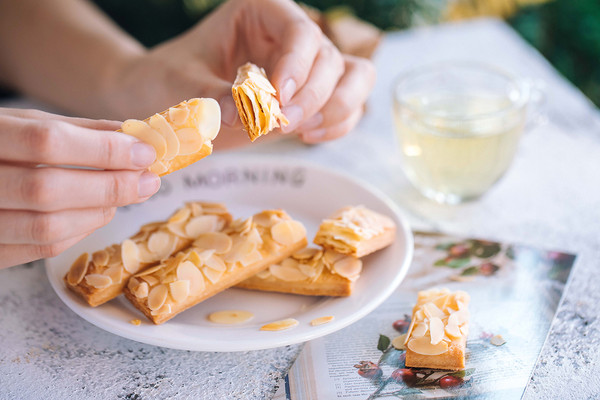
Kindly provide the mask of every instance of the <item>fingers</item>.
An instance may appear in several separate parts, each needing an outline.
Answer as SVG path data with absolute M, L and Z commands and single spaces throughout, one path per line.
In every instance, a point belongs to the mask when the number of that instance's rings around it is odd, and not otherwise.
M 0 160 L 15 162 L 27 162 L 37 164 L 64 165 L 72 165 L 116 170 L 121 169 L 137 170 L 146 168 L 154 162 L 155 156 L 154 149 L 150 145 L 143 143 L 132 137 L 118 132 L 92 129 L 84 126 L 79 126 L 62 120 L 36 119 L 25 119 L 0 114 L 0 139 L 3 144 L 0 148 Z M 88 124 L 79 119 L 76 123 Z
M 140 202 L 145 200 L 158 191 L 160 187 L 160 180 L 157 175 L 149 172 L 135 171 L 99 171 L 56 168 L 27 168 L 5 165 L 0 168 L 0 209 L 30 210 L 47 212 L 52 211 L 87 208 L 100 208 L 113 207 Z
M 62 242 L 92 231 L 105 225 L 113 218 L 116 208 L 103 208 L 68 210 L 50 213 L 12 210 L 0 210 L 0 243 L 7 244 L 26 244 L 45 245 Z
M 301 134 L 301 138 L 305 143 L 314 144 L 338 138 L 344 135 L 354 128 L 362 116 L 363 112 L 362 109 L 358 109 L 346 119 L 333 126 L 328 127 L 306 132 Z
M 283 35 L 281 46 L 281 51 L 277 52 L 278 59 L 274 66 L 271 78 L 273 84 L 278 91 L 281 103 L 286 106 L 298 89 L 304 86 L 309 76 L 311 69 L 320 50 L 324 37 L 318 26 L 307 19 L 305 20 L 300 20 L 292 22 L 286 29 Z
M 282 129 L 285 132 L 292 132 L 304 120 L 313 116 L 317 111 L 321 109 L 328 100 L 333 92 L 340 78 L 344 72 L 344 61 L 338 50 L 327 39 L 320 49 L 311 70 L 307 81 L 293 97 L 289 103 L 283 107 L 282 111 L 291 123 Z
M 84 238 L 89 235 L 89 233 L 85 233 L 78 236 L 57 243 L 37 245 L 25 244 L 14 244 L 0 245 L 0 269 L 32 261 L 43 258 L 55 257 Z
M 47 120 L 55 120 L 67 122 L 75 125 L 92 129 L 103 130 L 119 130 L 122 122 L 107 120 L 98 120 L 83 118 L 68 117 L 49 113 L 38 110 L 30 109 L 22 109 L 0 108 L 0 115 L 19 117 L 24 119 Z
M 362 110 L 375 81 L 375 70 L 373 64 L 367 59 L 345 55 L 345 71 L 333 93 L 324 106 L 312 117 L 302 123 L 295 131 L 302 134 L 303 139 L 311 143 L 315 143 L 321 140 L 329 140 L 347 133 L 355 125 L 356 121 L 351 125 L 348 120 L 362 114 Z M 344 132 L 340 131 L 344 127 L 348 129 Z

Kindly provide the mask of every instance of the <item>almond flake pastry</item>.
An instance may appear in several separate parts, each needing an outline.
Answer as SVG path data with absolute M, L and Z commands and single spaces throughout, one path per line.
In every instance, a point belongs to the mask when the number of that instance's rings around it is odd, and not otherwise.
M 156 161 L 150 166 L 149 170 L 160 176 L 166 175 L 189 165 L 211 154 L 213 149 L 212 142 L 219 132 L 221 123 L 220 106 L 216 100 L 209 98 L 195 98 L 183 102 L 164 111 L 156 114 L 143 121 L 134 119 L 130 119 L 123 122 L 120 131 L 136 138 L 153 146 L 156 153 Z
M 145 270 L 170 257 L 179 251 L 190 246 L 194 240 L 212 233 L 222 230 L 232 219 L 225 206 L 219 203 L 197 202 L 190 202 L 178 210 L 166 221 L 153 222 L 145 225 L 133 236 L 119 244 L 114 244 L 102 250 L 94 252 L 90 257 L 88 253 L 84 253 L 76 259 L 63 279 L 69 289 L 78 294 L 90 305 L 94 307 L 104 303 L 118 296 L 123 290 L 128 280 L 132 275 Z
M 134 275 L 129 281 L 124 291 L 126 298 L 156 324 L 160 324 L 172 318 L 179 313 L 259 272 L 272 264 L 278 263 L 300 249 L 307 245 L 306 230 L 300 222 L 294 220 L 282 210 L 266 210 L 247 219 L 235 220 L 221 231 L 199 235 L 190 247 L 163 261 L 156 266 Z
M 343 208 L 330 217 L 322 222 L 314 239 L 314 243 L 326 249 L 359 258 L 390 245 L 395 239 L 396 226 L 392 219 L 362 206 L 349 206 Z
M 280 105 L 276 97 L 276 91 L 268 79 L 264 70 L 251 63 L 246 63 L 238 69 L 236 79 L 232 87 L 232 94 L 237 107 L 240 118 L 252 142 L 253 141 L 278 127 L 288 125 L 289 122 L 280 109 Z
M 351 295 L 355 281 L 359 278 L 362 268 L 362 260 L 332 251 L 314 248 L 305 248 L 295 253 L 281 262 L 270 266 L 266 269 L 238 284 L 237 287 L 256 290 L 321 296 L 347 296 Z
M 468 305 L 471 297 L 464 291 L 451 292 L 447 289 L 434 289 L 419 292 L 417 302 L 413 310 L 411 324 L 406 335 L 406 359 L 405 363 L 407 367 L 440 369 L 447 370 L 459 370 L 465 368 L 465 359 L 466 343 L 469 325 L 469 316 Z

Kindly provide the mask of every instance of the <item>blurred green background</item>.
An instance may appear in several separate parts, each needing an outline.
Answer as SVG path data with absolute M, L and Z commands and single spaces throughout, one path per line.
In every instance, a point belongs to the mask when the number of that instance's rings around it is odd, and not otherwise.
M 596 105 L 600 105 L 600 0 L 303 0 L 304 3 L 324 11 L 339 11 L 340 5 L 346 11 L 352 13 L 384 30 L 399 30 L 414 26 L 436 24 L 444 21 L 467 19 L 479 16 L 497 16 L 505 19 L 529 42 L 534 46 L 566 77 L 581 89 Z M 221 3 L 221 0 L 96 0 L 97 4 L 125 29 L 147 46 L 152 46 L 187 29 Z

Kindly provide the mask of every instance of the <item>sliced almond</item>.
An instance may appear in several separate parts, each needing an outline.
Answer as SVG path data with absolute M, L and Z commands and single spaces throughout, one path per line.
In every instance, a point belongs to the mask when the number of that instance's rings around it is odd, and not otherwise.
M 159 260 L 156 256 L 156 255 L 149 251 L 145 242 L 141 243 L 137 243 L 138 250 L 139 254 L 138 258 L 139 258 L 140 263 L 153 263 Z
M 271 234 L 274 240 L 279 243 L 285 246 L 288 246 L 298 242 L 303 239 L 306 235 L 306 229 L 300 222 L 291 220 L 279 222 L 271 227 Z
M 108 252 L 105 250 L 101 250 L 94 252 L 92 255 L 92 261 L 95 265 L 99 267 L 103 267 L 107 265 L 110 257 Z
M 190 280 L 177 280 L 169 284 L 169 289 L 171 296 L 175 302 L 181 302 L 189 296 L 190 288 Z
M 436 305 L 430 302 L 423 305 L 422 309 L 425 315 L 430 319 L 434 317 L 440 318 L 444 318 L 446 315 L 443 311 L 439 309 Z
M 190 208 L 193 216 L 195 217 L 203 214 L 203 208 L 201 204 L 197 202 L 190 202 L 192 203 L 188 203 L 188 207 Z
M 253 318 L 254 314 L 248 311 L 238 310 L 222 310 L 224 311 L 219 311 L 209 314 L 208 318 L 211 322 L 215 323 L 224 324 L 237 324 L 245 322 Z
M 407 335 L 406 333 L 405 333 L 394 338 L 391 342 L 392 345 L 395 349 L 400 350 L 405 350 L 406 348 L 405 343 Z
M 141 299 L 148 297 L 149 290 L 149 286 L 147 282 L 140 282 L 139 284 L 132 289 L 130 289 L 136 298 Z
M 172 311 L 171 304 L 167 303 L 164 303 L 159 309 L 151 311 L 151 315 L 156 316 L 156 315 L 165 314 L 170 314 Z
M 334 320 L 334 316 L 322 316 L 324 317 L 319 317 L 314 319 L 310 321 L 310 325 L 312 326 L 316 326 L 325 324 L 330 322 Z
M 453 324 L 447 324 L 445 328 L 445 332 L 449 337 L 454 338 L 460 338 L 463 336 L 460 329 L 457 325 Z
M 155 149 L 156 155 L 156 160 L 162 161 L 167 151 L 167 146 L 165 138 L 158 132 L 143 121 L 132 119 L 124 121 L 121 128 L 123 132 L 151 145 Z
M 221 112 L 219 104 L 217 101 L 211 98 L 201 98 L 195 111 L 195 115 L 191 116 L 197 121 L 197 126 L 204 140 L 214 140 L 220 130 L 221 122 Z
M 180 209 L 167 220 L 168 224 L 175 224 L 183 222 L 188 220 L 191 214 L 191 210 L 190 209 L 186 207 L 187 208 L 182 208 Z
M 105 275 L 99 274 L 90 274 L 85 277 L 85 280 L 88 285 L 98 289 L 102 289 L 107 287 L 111 285 L 112 281 L 110 277 Z
M 271 275 L 269 270 L 268 268 L 266 269 L 261 271 L 256 274 L 255 276 L 261 279 L 266 279 L 270 277 Z
M 130 320 L 130 322 L 132 325 L 138 326 L 141 325 L 141 320 L 139 319 L 134 319 Z
M 122 282 L 123 273 L 123 269 L 120 265 L 117 265 L 110 267 L 102 273 L 105 275 L 111 278 L 112 283 L 119 284 Z
M 161 308 L 165 302 L 167 298 L 168 290 L 167 286 L 163 284 L 159 284 L 159 285 L 151 289 L 149 293 L 147 302 L 148 304 L 148 308 L 153 311 L 157 310 Z
M 160 270 L 163 266 L 159 264 L 144 270 L 136 274 L 135 277 L 141 277 L 143 276 L 152 274 Z
M 139 256 L 139 251 L 137 245 L 132 241 L 127 239 L 122 243 L 121 248 L 121 255 L 123 266 L 128 273 L 134 274 L 138 271 L 140 267 Z
M 431 344 L 434 345 L 438 344 L 442 340 L 444 336 L 444 325 L 440 318 L 434 317 L 429 320 L 430 340 Z
M 293 267 L 274 264 L 269 267 L 269 272 L 275 277 L 279 279 L 284 281 L 289 282 L 301 281 L 307 279 L 307 276 L 302 273 L 299 269 Z
M 188 261 L 184 261 L 178 265 L 176 275 L 178 280 L 186 280 L 190 281 L 190 292 L 195 294 L 203 291 L 205 287 L 204 277 L 201 272 L 192 262 Z
M 260 251 L 256 249 L 249 253 L 239 261 L 242 265 L 242 266 L 247 267 L 260 261 L 264 258 L 263 257 Z
M 187 236 L 191 238 L 195 238 L 202 234 L 216 231 L 217 225 L 218 217 L 214 215 L 203 215 L 196 217 L 192 218 L 185 226 L 185 232 Z
M 214 283 L 218 282 L 223 275 L 225 271 L 218 271 L 211 268 L 205 267 L 202 270 L 203 273 L 210 282 L 214 284 Z
M 199 151 L 202 147 L 204 143 L 204 139 L 198 130 L 194 128 L 182 128 L 175 131 L 180 144 L 179 155 L 188 155 L 193 154 Z
M 469 317 L 469 313 L 467 309 L 462 309 L 460 310 L 452 313 L 448 318 L 448 324 L 456 325 L 460 326 L 468 322 Z
M 422 323 L 416 323 L 412 331 L 411 336 L 411 337 L 416 338 L 424 336 L 429 329 L 428 325 L 426 323 L 420 322 Z
M 252 227 L 254 228 L 250 229 L 246 236 L 247 240 L 253 242 L 257 244 L 257 246 L 261 246 L 263 244 L 263 240 L 261 235 L 256 227 Z
M 143 275 L 145 276 L 140 276 L 139 278 L 144 281 L 147 282 L 148 285 L 153 286 L 157 285 L 160 281 L 159 279 L 152 275 Z
M 258 225 L 263 227 L 270 228 L 277 221 L 273 218 L 273 214 L 267 211 L 262 212 L 254 215 L 253 218 L 254 223 Z
M 159 175 L 166 173 L 169 169 L 169 167 L 170 163 L 167 161 L 163 161 L 157 160 L 150 166 L 149 170 L 153 173 Z
M 318 253 L 322 252 L 321 250 L 314 248 L 305 248 L 300 250 L 293 254 L 293 257 L 298 260 L 302 260 L 309 259 L 315 257 Z
M 169 108 L 168 113 L 170 121 L 176 126 L 184 125 L 187 121 L 190 114 L 190 110 L 184 105 L 183 107 L 177 106 L 179 107 L 173 107 Z
M 179 141 L 173 129 L 166 119 L 160 114 L 156 114 L 149 118 L 149 125 L 161 134 L 165 140 L 166 144 L 166 151 L 163 160 L 168 161 L 172 159 L 178 155 L 180 146 Z
M 434 345 L 430 343 L 430 338 L 423 336 L 421 337 L 412 339 L 408 342 L 407 347 L 412 351 L 419 354 L 424 355 L 431 355 L 431 356 L 443 354 L 448 351 L 448 345 L 445 341 L 441 341 Z
M 341 276 L 349 279 L 358 276 L 362 270 L 362 260 L 349 256 L 347 256 L 333 263 L 333 271 Z
M 290 318 L 286 319 L 277 321 L 264 325 L 260 328 L 260 330 L 265 331 L 278 331 L 288 329 L 296 326 L 300 323 L 296 319 Z
M 463 336 L 468 336 L 469 330 L 469 326 L 466 324 L 460 327 L 460 332 L 461 332 Z
M 319 264 L 315 265 L 315 266 L 301 262 L 300 261 L 297 268 L 306 276 L 310 278 L 314 278 L 318 271 L 317 265 L 318 266 Z
M 223 260 L 223 259 L 215 255 L 213 255 L 206 260 L 204 264 L 208 267 L 216 271 L 224 271 L 228 268 Z
M 67 281 L 70 285 L 74 286 L 79 284 L 83 279 L 88 270 L 89 260 L 89 253 L 83 253 L 75 260 L 70 269 L 67 275 Z
M 506 340 L 500 335 L 494 335 L 490 340 L 491 345 L 500 346 L 506 343 Z
M 155 255 L 155 259 L 159 260 L 169 256 L 175 251 L 176 243 L 176 239 L 173 235 L 163 231 L 159 231 L 152 234 L 149 238 L 147 242 L 147 247 L 149 251 Z
M 226 254 L 224 258 L 226 262 L 231 263 L 237 262 L 242 260 L 256 249 L 256 244 L 246 240 L 242 239 L 234 243 L 230 251 Z
M 347 257 L 345 255 L 334 251 L 332 251 L 328 250 L 324 252 L 323 257 L 326 264 L 331 266 L 337 262 L 337 261 L 343 259 L 341 258 Z
M 218 232 L 210 232 L 208 233 L 200 234 L 194 242 L 194 246 L 203 249 L 214 249 L 215 253 L 220 254 L 224 254 L 231 250 L 233 240 L 226 234 Z

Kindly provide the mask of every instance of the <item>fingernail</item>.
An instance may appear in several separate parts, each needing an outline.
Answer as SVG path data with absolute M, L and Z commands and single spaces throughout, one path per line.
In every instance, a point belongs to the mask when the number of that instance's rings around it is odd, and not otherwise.
M 307 132 L 302 135 L 303 140 L 311 142 L 318 141 L 322 139 L 325 135 L 326 133 L 326 129 L 319 129 Z
M 154 194 L 159 190 L 161 183 L 160 178 L 156 174 L 146 171 L 140 177 L 138 183 L 138 197 L 142 198 L 150 196 Z
M 316 128 L 322 124 L 324 119 L 322 113 L 319 112 L 311 117 L 300 125 L 298 128 L 299 131 L 308 131 L 312 130 Z
M 288 79 L 283 85 L 281 89 L 280 98 L 282 105 L 286 105 L 290 100 L 295 93 L 296 89 L 296 84 L 294 80 L 292 79 Z
M 237 122 L 238 116 L 237 109 L 231 96 L 226 96 L 219 101 L 221 109 L 221 116 L 222 122 L 229 126 L 233 126 Z
M 294 105 L 293 106 L 285 107 L 282 110 L 283 114 L 285 115 L 289 122 L 287 126 L 282 128 L 282 131 L 288 133 L 293 131 L 298 125 L 302 120 L 304 114 L 303 110 L 300 106 Z
M 137 142 L 132 145 L 131 150 L 131 159 L 133 164 L 138 167 L 143 168 L 150 166 L 154 161 L 156 157 L 156 153 L 154 149 L 151 145 L 141 142 Z

